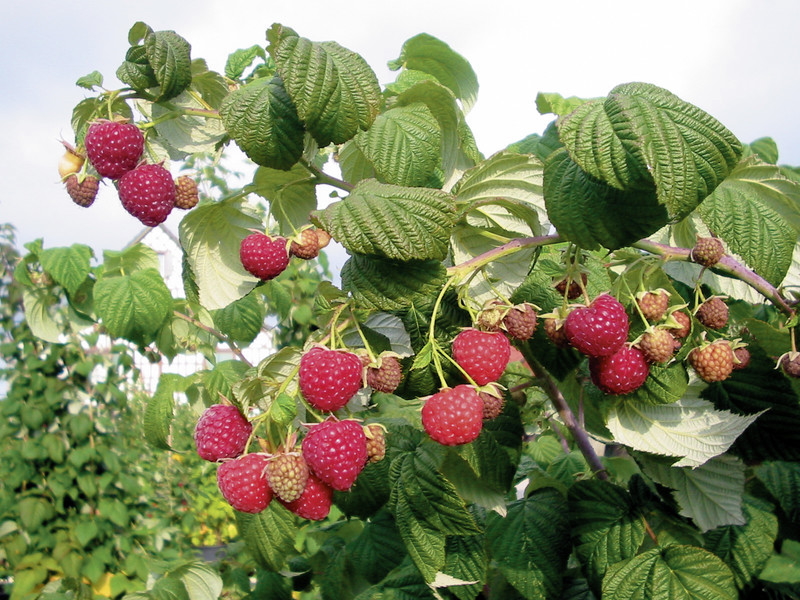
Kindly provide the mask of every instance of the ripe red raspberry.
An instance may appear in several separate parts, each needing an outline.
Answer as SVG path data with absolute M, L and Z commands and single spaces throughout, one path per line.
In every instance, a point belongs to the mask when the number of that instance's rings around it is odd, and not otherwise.
M 203 412 L 196 425 L 194 433 L 194 438 L 198 455 L 205 460 L 215 462 L 221 459 L 239 457 L 244 451 L 252 431 L 252 425 L 242 414 L 237 407 L 230 405 L 217 404 L 210 407 Z
M 141 221 L 144 225 L 153 227 L 165 221 L 175 204 L 175 186 L 172 176 L 169 171 L 159 164 L 145 164 L 127 172 L 119 179 L 118 186 L 119 197 L 126 211 Z
M 567 300 L 573 300 L 581 296 L 588 280 L 586 273 L 581 273 L 580 277 L 583 285 L 575 279 L 564 278 L 558 281 L 555 285 L 556 291 L 563 296 L 566 293 Z M 569 280 L 569 288 L 567 286 Z
M 643 334 L 638 344 L 639 349 L 641 350 L 648 363 L 666 363 L 673 357 L 675 350 L 675 339 L 667 329 L 661 328 L 656 328 Z
M 351 352 L 340 350 L 333 350 L 320 346 L 314 346 L 301 356 L 298 378 L 300 390 L 304 398 L 314 407 L 323 411 L 335 411 L 343 407 L 362 388 L 362 363 L 358 356 Z
M 637 297 L 637 303 L 645 318 L 650 322 L 656 322 L 661 320 L 664 316 L 668 307 L 669 301 L 669 294 L 663 290 L 657 290 L 653 291 L 648 291 L 643 293 Z
M 698 237 L 695 245 L 690 253 L 691 260 L 704 267 L 710 267 L 716 264 L 725 254 L 724 247 L 720 239 L 715 237 Z
M 299 498 L 305 487 L 309 472 L 307 464 L 301 452 L 294 452 L 281 452 L 270 457 L 267 463 L 266 477 L 270 487 L 278 498 L 286 502 L 291 502 Z
M 729 314 L 729 308 L 722 298 L 714 296 L 708 299 L 699 306 L 696 311 L 695 316 L 700 323 L 706 327 L 713 329 L 720 329 L 727 325 Z
M 371 423 L 363 427 L 367 442 L 367 450 L 368 462 L 378 462 L 384 458 L 386 449 L 385 428 L 376 423 Z
M 218 486 L 225 500 L 237 511 L 249 513 L 258 513 L 264 510 L 272 500 L 273 494 L 268 484 L 266 476 L 266 469 L 268 460 L 265 455 L 253 453 L 245 455 L 233 460 L 221 463 L 217 472 Z
M 682 311 L 673 311 L 670 316 L 679 326 L 670 328 L 670 332 L 677 340 L 685 338 L 688 336 L 691 330 L 692 319 L 688 314 Z
M 320 248 L 320 244 L 316 229 L 310 228 L 302 230 L 298 235 L 297 238 L 291 241 L 289 252 L 292 255 L 304 260 L 309 260 L 315 258 L 319 255 Z
M 138 127 L 134 124 L 103 120 L 94 121 L 88 128 L 84 140 L 86 151 L 91 164 L 102 177 L 113 179 L 118 179 L 128 172 L 134 169 L 140 160 L 144 150 L 144 137 Z
M 361 424 L 352 419 L 340 420 L 330 419 L 311 426 L 302 443 L 302 451 L 310 470 L 324 482 L 339 491 L 346 491 L 350 489 L 367 462 L 367 439 Z
M 587 356 L 608 356 L 619 350 L 626 342 L 629 329 L 629 321 L 624 307 L 615 297 L 605 293 L 598 296 L 587 306 L 575 307 L 566 318 L 564 326 L 566 336 L 572 346 Z
M 455 387 L 445 389 L 429 397 L 423 406 L 421 415 L 423 427 L 430 437 L 441 444 L 451 446 L 469 443 L 477 438 L 482 430 L 483 420 L 483 403 L 475 389 L 471 386 L 462 384 Z
M 180 175 L 175 182 L 175 207 L 184 210 L 189 210 L 198 204 L 199 200 L 198 186 L 194 179 L 186 175 Z
M 537 315 L 536 311 L 532 305 L 528 303 L 524 303 L 511 308 L 503 319 L 503 324 L 506 330 L 512 338 L 522 341 L 530 339 L 533 335 L 537 327 Z
M 800 378 L 800 352 L 791 351 L 781 356 L 779 360 L 779 365 L 784 373 L 788 376 L 794 378 Z
M 263 281 L 271 280 L 281 274 L 288 266 L 290 258 L 286 246 L 286 240 L 281 237 L 271 237 L 261 232 L 254 232 L 245 237 L 240 244 L 240 260 L 246 271 Z
M 566 348 L 570 347 L 569 341 L 566 336 L 563 320 L 551 317 L 544 320 L 544 330 L 546 335 L 554 344 L 557 348 Z
M 624 345 L 618 351 L 611 355 L 599 357 L 590 357 L 589 362 L 590 376 L 593 383 L 604 392 L 608 394 L 621 395 L 631 393 L 643 385 L 649 374 L 649 365 L 645 359 L 644 355 L 638 348 Z
M 733 369 L 734 355 L 728 340 L 718 340 L 709 344 L 705 344 L 692 349 L 687 357 L 690 365 L 701 379 L 709 383 L 723 381 L 729 377 Z
M 333 489 L 322 481 L 312 473 L 310 473 L 302 493 L 299 498 L 291 502 L 280 501 L 288 510 L 304 519 L 315 520 L 321 520 L 328 516 L 333 502 Z
M 80 176 L 74 174 L 68 176 L 65 182 L 66 191 L 72 200 L 78 205 L 82 207 L 88 207 L 92 205 L 96 198 L 99 187 L 99 180 L 90 174 L 81 179 Z
M 502 390 L 495 385 L 491 385 L 491 389 L 486 388 L 478 393 L 483 405 L 483 411 L 482 416 L 483 420 L 490 420 L 495 418 L 502 413 L 505 403 L 505 396 Z
M 733 370 L 740 370 L 744 369 L 749 366 L 751 359 L 751 355 L 748 349 L 744 346 L 740 346 L 734 349 L 734 361 Z
M 508 363 L 510 356 L 510 344 L 506 335 L 502 332 L 485 332 L 470 327 L 461 331 L 455 338 L 452 344 L 452 357 L 473 380 L 477 385 L 483 385 L 497 380 L 503 373 Z
M 366 379 L 367 385 L 376 391 L 391 393 L 395 391 L 399 385 L 402 379 L 402 366 L 397 356 L 386 354 L 382 354 L 379 358 L 378 366 L 368 366 L 366 372 Z

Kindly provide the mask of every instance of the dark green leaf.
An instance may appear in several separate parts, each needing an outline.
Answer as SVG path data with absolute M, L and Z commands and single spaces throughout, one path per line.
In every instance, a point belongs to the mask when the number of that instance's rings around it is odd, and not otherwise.
M 779 503 L 782 510 L 792 521 L 800 523 L 800 463 L 781 461 L 769 461 L 763 463 L 755 468 L 755 473 L 757 477 L 765 486 L 774 499 Z
M 125 60 L 116 71 L 116 75 L 119 80 L 138 91 L 143 92 L 158 85 L 158 81 L 154 71 L 148 60 L 146 50 L 143 45 L 135 45 L 127 50 Z
M 253 341 L 261 331 L 266 313 L 266 308 L 257 294 L 251 293 L 221 309 L 216 310 L 212 312 L 214 322 L 219 331 L 235 341 L 247 344 Z
M 288 556 L 294 553 L 294 541 L 296 533 L 294 516 L 286 509 L 277 502 L 272 502 L 265 510 L 257 514 L 251 514 L 236 512 L 237 528 L 244 539 L 251 555 L 261 567 L 276 571 L 282 568 Z
M 254 60 L 259 57 L 266 61 L 266 54 L 264 48 L 258 45 L 254 45 L 248 48 L 236 50 L 228 56 L 225 67 L 225 76 L 231 79 L 239 79 L 247 68 L 251 66 Z
M 162 373 L 155 392 L 152 397 L 148 399 L 144 416 L 144 434 L 146 441 L 155 448 L 169 450 L 171 446 L 171 429 L 175 403 L 174 394 L 183 390 L 183 376 L 167 373 Z
M 160 87 L 158 95 L 158 100 L 168 100 L 177 96 L 190 86 L 192 77 L 191 70 L 190 44 L 183 38 L 173 31 L 156 31 L 146 36 L 144 40 L 144 46 L 148 62 L 152 68 L 156 79 Z
M 382 510 L 365 522 L 363 531 L 350 545 L 350 551 L 354 565 L 360 575 L 371 583 L 375 584 L 385 577 L 391 570 L 398 566 L 406 555 L 406 551 L 393 518 L 387 511 Z
M 44 270 L 52 276 L 54 280 L 65 288 L 70 295 L 74 294 L 87 277 L 90 271 L 90 263 L 93 253 L 90 247 L 80 244 L 75 244 L 69 247 L 55 248 L 44 250 L 38 256 Z
M 80 78 L 76 81 L 76 85 L 83 88 L 91 90 L 97 87 L 102 87 L 103 83 L 103 77 L 100 72 L 96 70 Z

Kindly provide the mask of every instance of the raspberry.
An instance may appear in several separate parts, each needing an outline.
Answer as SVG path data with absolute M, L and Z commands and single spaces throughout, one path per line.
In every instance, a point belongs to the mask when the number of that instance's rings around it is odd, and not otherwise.
M 68 143 L 62 140 L 65 151 L 58 163 L 58 172 L 61 179 L 64 180 L 71 175 L 78 173 L 81 169 L 85 161 L 85 157 L 81 153 Z
M 687 337 L 691 330 L 691 318 L 687 313 L 680 311 L 676 311 L 671 314 L 678 326 L 670 329 L 671 334 L 677 339 L 682 339 Z
M 363 427 L 366 438 L 368 462 L 378 462 L 384 458 L 386 449 L 385 431 L 383 427 L 376 423 L 372 423 Z
M 639 349 L 641 350 L 648 363 L 666 363 L 672 358 L 675 350 L 675 339 L 667 329 L 661 328 L 656 328 L 643 334 L 638 344 Z
M 729 309 L 726 303 L 719 297 L 713 297 L 708 299 L 699 306 L 696 311 L 695 316 L 700 323 L 706 327 L 713 329 L 721 329 L 727 324 L 729 315 Z
M 302 493 L 299 498 L 291 502 L 280 501 L 288 510 L 304 519 L 315 520 L 321 520 L 328 516 L 333 502 L 333 489 L 322 481 L 312 473 L 310 473 Z
M 781 356 L 779 360 L 779 364 L 783 372 L 788 376 L 794 378 L 800 378 L 800 353 L 792 351 Z
M 479 397 L 483 404 L 483 409 L 482 416 L 483 420 L 490 420 L 495 418 L 502 413 L 505 402 L 505 397 L 502 391 L 496 386 L 492 385 L 490 389 L 485 389 L 479 392 Z
M 319 248 L 322 249 L 328 246 L 331 240 L 331 235 L 326 231 L 322 229 L 315 229 L 318 241 Z
M 266 456 L 261 454 L 247 454 L 236 459 L 225 462 L 220 465 L 217 472 L 217 479 L 219 488 L 226 501 L 237 511 L 248 513 L 258 513 L 264 510 L 272 500 L 273 493 L 268 484 L 265 472 L 268 460 Z
M 252 431 L 252 425 L 235 406 L 218 404 L 210 407 L 203 412 L 196 425 L 194 433 L 194 438 L 198 455 L 203 459 L 214 462 L 226 458 L 234 458 L 240 456 L 244 451 Z
M 555 318 L 546 318 L 544 321 L 544 331 L 548 338 L 559 348 L 568 348 L 570 345 L 563 326 L 563 320 Z
M 691 260 L 704 267 L 710 267 L 714 265 L 723 257 L 725 253 L 723 245 L 720 239 L 715 237 L 698 237 L 695 245 L 690 254 Z
M 555 284 L 556 291 L 563 296 L 566 293 L 567 300 L 573 300 L 577 298 L 582 294 L 587 282 L 587 273 L 581 273 L 580 276 L 583 286 L 575 279 L 570 279 L 566 278 L 562 279 Z
M 478 313 L 475 324 L 477 328 L 483 331 L 488 331 L 493 332 L 500 331 L 503 320 L 508 312 L 508 308 L 502 301 L 494 300 L 486 304 L 482 310 Z
M 608 394 L 621 395 L 631 393 L 643 385 L 649 374 L 649 366 L 642 352 L 636 347 L 623 345 L 623 347 L 613 354 L 600 357 L 590 357 L 589 362 L 590 377 L 593 383 L 604 392 Z
M 180 175 L 175 182 L 175 207 L 184 210 L 188 210 L 196 206 L 199 200 L 198 187 L 194 179 L 185 175 Z
M 281 274 L 288 266 L 290 258 L 286 248 L 286 240 L 281 237 L 271 237 L 263 233 L 256 232 L 250 234 L 243 239 L 240 245 L 240 260 L 246 271 L 263 281 L 271 280 Z
M 348 491 L 367 462 L 367 439 L 361 424 L 351 419 L 341 421 L 330 418 L 325 421 L 311 426 L 302 443 L 303 454 L 310 469 L 318 478 L 338 491 Z
M 172 176 L 169 171 L 159 164 L 145 164 L 127 172 L 119 179 L 118 186 L 119 197 L 125 210 L 138 219 L 145 225 L 153 227 L 165 221 L 175 204 L 175 186 Z
M 305 487 L 309 471 L 306 461 L 300 452 L 282 452 L 272 456 L 267 463 L 266 475 L 270 487 L 278 498 L 286 502 L 291 502 L 299 498 Z
M 728 378 L 733 370 L 734 356 L 730 343 L 726 340 L 718 340 L 712 343 L 699 346 L 693 349 L 687 356 L 689 363 L 701 379 L 707 382 L 715 382 L 722 381 Z
M 113 179 L 118 179 L 135 168 L 142 156 L 144 149 L 144 137 L 138 127 L 132 124 L 105 120 L 94 121 L 88 128 L 84 140 L 86 151 L 91 164 L 102 177 Z
M 485 332 L 470 327 L 461 331 L 454 339 L 452 345 L 452 357 L 477 385 L 483 385 L 496 380 L 502 375 L 508 363 L 510 356 L 510 344 L 506 335 L 502 332 Z
M 734 361 L 733 370 L 741 370 L 746 368 L 749 364 L 751 359 L 751 355 L 749 351 L 746 347 L 741 346 L 734 349 Z
M 367 385 L 376 391 L 391 393 L 395 391 L 399 385 L 402 379 L 402 367 L 398 358 L 393 355 L 381 355 L 379 358 L 378 366 L 369 366 L 366 371 L 366 379 Z
M 462 384 L 455 387 L 445 389 L 429 397 L 423 406 L 421 415 L 423 427 L 430 437 L 441 444 L 451 446 L 465 444 L 475 440 L 480 434 L 483 423 L 483 403 L 475 389 L 471 386 Z
M 637 302 L 640 309 L 645 318 L 650 322 L 656 322 L 662 319 L 666 312 L 669 302 L 669 294 L 663 290 L 657 290 L 655 291 L 648 291 L 638 295 Z
M 289 253 L 301 259 L 308 260 L 315 258 L 319 255 L 320 247 L 319 239 L 317 234 L 317 230 L 313 229 L 305 229 L 299 233 L 297 238 L 291 242 Z
M 589 305 L 574 308 L 567 317 L 564 326 L 566 336 L 572 346 L 584 354 L 590 356 L 607 356 L 613 354 L 623 346 L 627 339 L 629 328 L 628 318 L 624 307 L 617 299 L 608 294 L 600 294 Z
M 503 319 L 503 324 L 506 330 L 512 338 L 522 341 L 528 340 L 532 337 L 537 327 L 537 312 L 531 304 L 525 303 L 511 308 Z
M 343 407 L 359 390 L 362 386 L 362 363 L 358 356 L 351 352 L 340 350 L 333 350 L 320 346 L 314 346 L 301 357 L 298 376 L 300 391 L 309 404 L 320 410 L 327 411 L 334 411 Z
M 65 186 L 68 194 L 75 203 L 82 207 L 88 207 L 92 205 L 96 198 L 99 187 L 99 181 L 95 176 L 88 175 L 81 179 L 78 175 L 68 175 L 65 181 Z

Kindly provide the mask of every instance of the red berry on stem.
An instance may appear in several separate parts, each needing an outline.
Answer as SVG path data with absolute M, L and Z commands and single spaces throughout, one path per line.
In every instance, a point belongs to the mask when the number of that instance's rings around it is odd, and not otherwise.
M 575 307 L 566 318 L 564 326 L 566 336 L 570 344 L 582 353 L 588 356 L 608 356 L 619 350 L 627 340 L 629 325 L 627 314 L 623 305 L 615 298 L 609 294 L 600 294 L 587 306 Z
M 309 468 L 318 478 L 338 491 L 346 491 L 350 489 L 367 462 L 367 439 L 361 424 L 353 420 L 341 420 L 329 419 L 310 427 L 308 433 L 302 442 L 302 451 Z
M 643 385 L 649 374 L 649 366 L 643 354 L 638 348 L 625 345 L 612 355 L 600 357 L 590 357 L 589 362 L 590 376 L 593 383 L 604 392 L 608 394 L 621 395 L 631 393 Z
M 497 380 L 503 373 L 508 363 L 510 356 L 510 344 L 506 335 L 502 332 L 490 332 L 469 328 L 461 331 L 455 338 L 452 344 L 452 357 L 478 385 L 483 385 Z
M 281 237 L 271 237 L 263 233 L 256 232 L 250 234 L 243 239 L 240 245 L 240 261 L 246 271 L 263 281 L 271 280 L 281 274 L 288 266 L 290 258 L 286 248 L 286 240 Z
M 160 164 L 145 164 L 127 172 L 120 178 L 118 185 L 119 197 L 126 211 L 141 221 L 144 225 L 153 227 L 165 221 L 175 205 L 175 186 L 171 173 Z
M 102 120 L 93 122 L 88 128 L 84 140 L 87 155 L 92 165 L 101 176 L 113 179 L 118 179 L 128 172 L 134 169 L 140 160 L 144 150 L 144 137 L 138 127 L 130 123 Z
M 237 511 L 248 513 L 258 513 L 264 510 L 272 500 L 273 495 L 266 478 L 267 457 L 260 454 L 248 454 L 220 464 L 217 473 L 218 486 L 224 498 Z
M 198 454 L 203 459 L 214 462 L 221 459 L 238 457 L 245 449 L 252 430 L 252 425 L 242 414 L 237 407 L 230 405 L 217 404 L 210 407 L 203 412 L 196 425 L 194 433 L 194 438 Z
M 333 502 L 333 489 L 322 481 L 312 473 L 310 473 L 303 490 L 302 494 L 295 500 L 291 502 L 280 501 L 289 510 L 302 518 L 319 521 L 328 516 Z
M 298 378 L 300 390 L 304 398 L 315 408 L 325 411 L 334 411 L 343 407 L 362 388 L 362 364 L 360 358 L 354 353 L 341 350 L 333 350 L 320 346 L 314 346 L 301 357 Z
M 451 446 L 469 443 L 478 437 L 482 429 L 484 404 L 473 386 L 465 385 L 459 385 L 453 388 L 447 388 L 429 397 L 423 406 L 421 415 L 423 427 L 430 437 L 441 444 Z

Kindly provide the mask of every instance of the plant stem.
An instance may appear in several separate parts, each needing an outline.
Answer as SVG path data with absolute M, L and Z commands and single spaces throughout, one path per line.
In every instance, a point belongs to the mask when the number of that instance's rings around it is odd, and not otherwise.
M 737 261 L 732 257 L 726 254 L 717 264 L 712 267 L 713 270 L 732 276 L 747 284 L 763 296 L 774 303 L 779 310 L 790 317 L 795 316 L 795 310 L 776 288 L 762 277 Z M 664 257 L 666 261 L 674 260 L 691 262 L 690 256 L 691 248 L 673 247 L 644 239 L 632 244 L 633 247 Z
M 524 352 L 526 361 L 540 380 L 540 385 L 550 399 L 560 416 L 564 424 L 569 429 L 578 448 L 586 460 L 591 470 L 599 479 L 608 480 L 609 476 L 599 456 L 592 445 L 587 432 L 582 428 L 556 383 L 532 353 Z
M 559 243 L 563 241 L 560 235 L 556 234 L 543 236 L 520 238 L 515 239 L 472 258 L 460 264 L 448 268 L 448 275 L 463 275 L 468 272 L 476 270 L 494 261 L 506 256 L 513 254 L 518 251 L 525 248 L 531 248 Z
M 175 316 L 184 320 L 192 324 L 215 337 L 229 346 L 235 356 L 249 367 L 253 366 L 251 362 L 247 359 L 238 347 L 228 336 L 213 328 L 206 325 L 192 316 L 183 313 L 176 310 L 173 312 Z
M 313 174 L 316 180 L 314 183 L 328 185 L 340 189 L 349 193 L 353 190 L 354 186 L 348 182 L 332 176 L 326 173 L 305 159 L 301 159 L 300 163 Z

